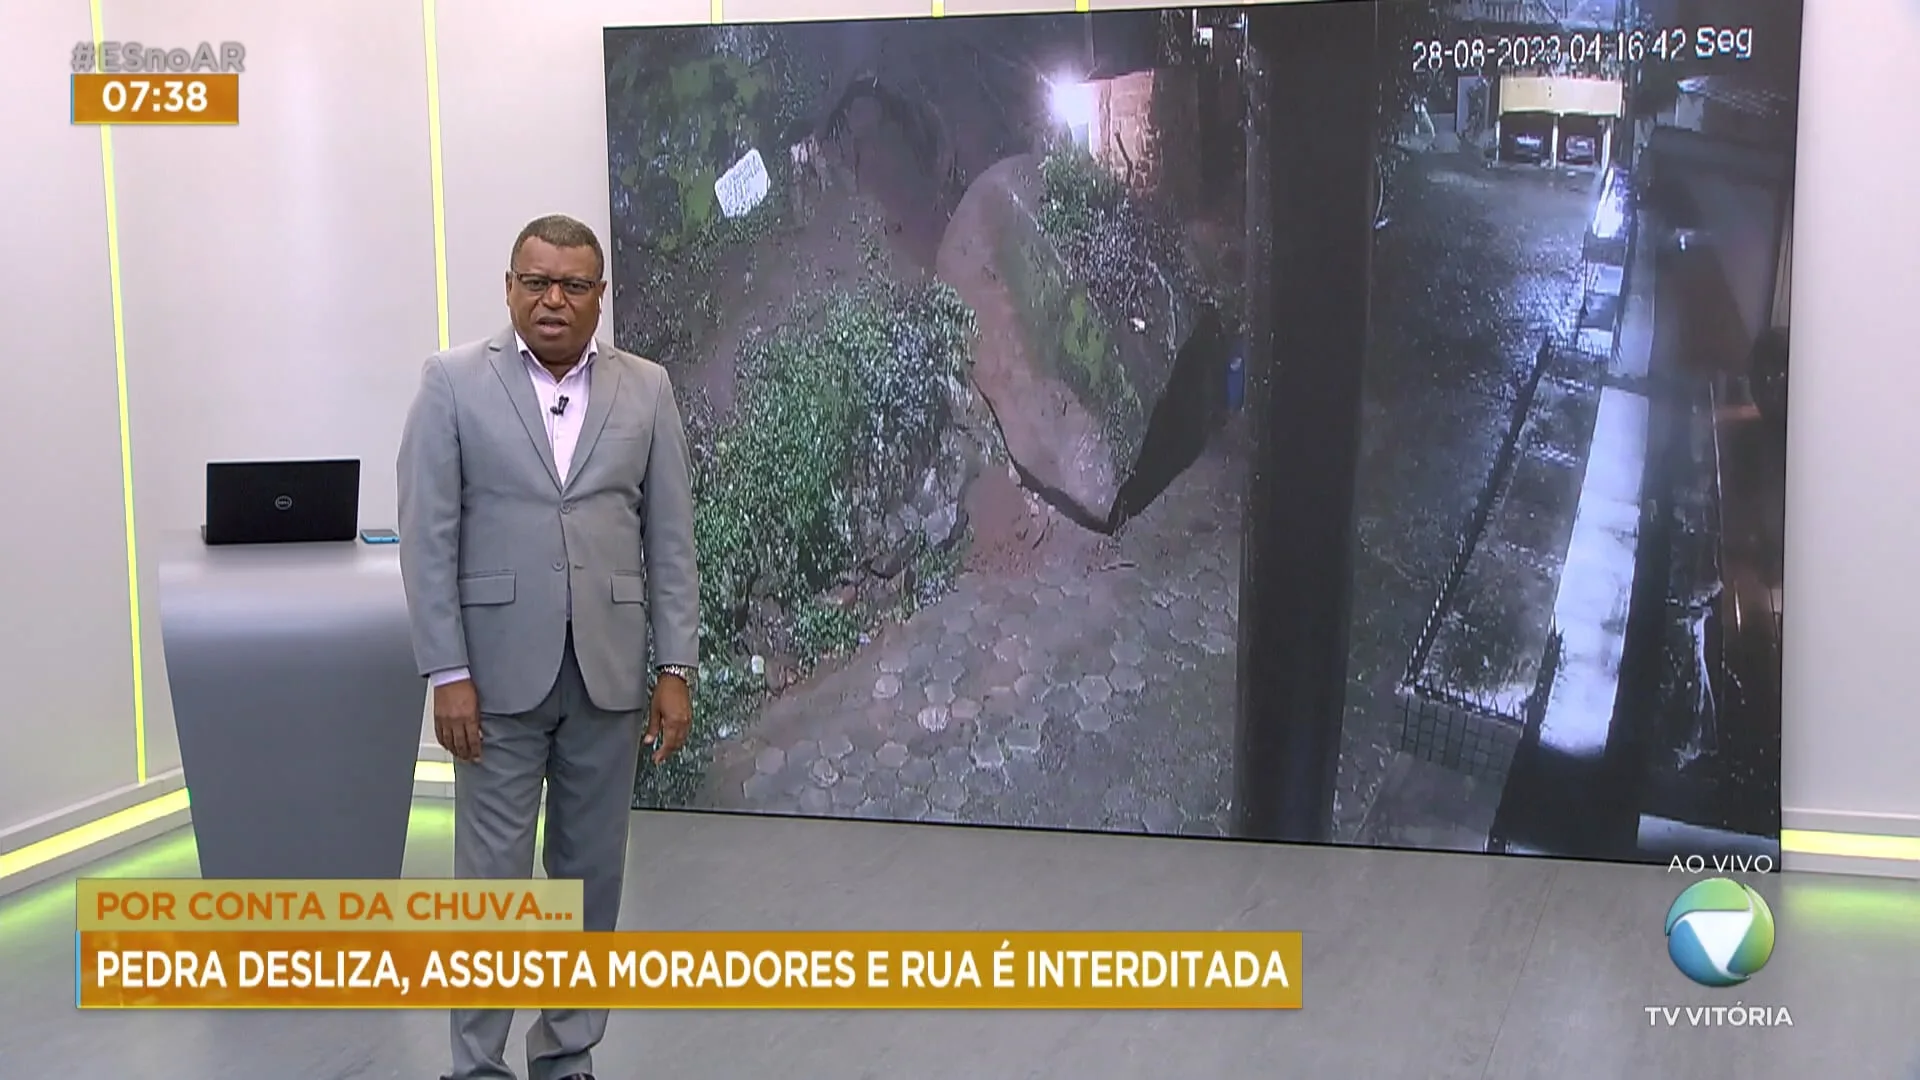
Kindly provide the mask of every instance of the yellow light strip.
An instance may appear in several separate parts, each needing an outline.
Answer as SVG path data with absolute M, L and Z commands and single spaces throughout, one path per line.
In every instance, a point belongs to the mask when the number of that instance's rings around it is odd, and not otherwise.
M 148 782 L 148 765 L 141 607 L 127 372 L 121 266 L 118 233 L 116 187 L 111 125 L 102 124 L 100 131 L 115 361 L 128 597 L 136 784 Z M 101 0 L 90 0 L 91 31 L 96 42 L 105 40 Z
M 723 0 L 711 0 L 710 5 L 710 22 L 714 24 L 719 24 L 723 23 Z
M 450 347 L 449 313 L 442 147 L 437 48 L 437 23 L 436 0 L 422 0 L 422 8 L 427 86 L 428 127 L 435 258 L 438 348 L 444 350 Z
M 1891 836 L 1803 830 L 1783 830 L 1781 840 L 1782 850 L 1790 853 L 1894 861 L 1920 861 L 1920 837 Z
M 0 882 L 76 852 L 107 843 L 128 832 L 189 808 L 189 794 L 184 788 L 110 814 L 10 852 L 0 853 Z M 414 784 L 453 784 L 453 764 L 443 761 L 417 761 L 415 771 Z
M 944 0 L 932 0 L 932 16 L 936 18 L 944 17 L 945 13 L 944 8 Z
M 128 832 L 189 808 L 189 799 L 186 789 L 180 789 L 100 818 L 11 852 L 0 853 L 0 882 L 61 858 L 107 842 Z

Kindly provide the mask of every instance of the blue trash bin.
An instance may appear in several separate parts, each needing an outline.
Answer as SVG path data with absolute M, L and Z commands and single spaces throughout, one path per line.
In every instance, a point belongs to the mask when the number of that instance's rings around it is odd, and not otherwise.
M 1229 358 L 1226 382 L 1226 400 L 1229 411 L 1237 412 L 1243 407 L 1245 395 L 1245 379 L 1244 348 L 1237 345 Z

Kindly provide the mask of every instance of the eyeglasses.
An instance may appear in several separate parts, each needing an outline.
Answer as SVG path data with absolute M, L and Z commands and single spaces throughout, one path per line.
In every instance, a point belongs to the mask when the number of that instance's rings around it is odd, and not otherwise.
M 572 297 L 584 297 L 591 294 L 598 283 L 591 280 L 580 278 L 555 278 L 543 275 L 531 274 L 509 271 L 519 286 L 531 295 L 544 297 L 557 283 L 565 294 Z

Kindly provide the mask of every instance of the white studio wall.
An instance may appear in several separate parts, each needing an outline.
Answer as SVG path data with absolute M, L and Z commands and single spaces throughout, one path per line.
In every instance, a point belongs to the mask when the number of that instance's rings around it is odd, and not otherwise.
M 125 316 L 143 592 L 156 597 L 158 568 L 172 547 L 199 542 L 208 460 L 355 456 L 362 460 L 361 516 L 364 527 L 389 526 L 394 515 L 394 461 L 400 425 L 422 361 L 438 344 L 424 37 L 417 8 L 369 0 L 284 10 L 235 0 L 198 0 L 155 5 L 103 0 L 103 34 L 110 39 L 189 46 L 203 40 L 241 42 L 248 48 L 239 126 L 115 131 Z M 153 675 L 146 684 L 152 757 L 165 768 L 177 763 L 156 602 L 146 606 L 143 633 Z
M 1920 583 L 1909 570 L 1920 535 L 1920 499 L 1913 496 L 1912 464 L 1920 458 L 1920 383 L 1908 315 L 1920 290 L 1920 228 L 1906 155 L 1874 136 L 1907 124 L 1910 110 L 1895 92 L 1920 44 L 1920 4 L 1910 0 L 1811 0 L 1806 19 L 1794 258 L 1794 335 L 1787 515 L 1783 784 L 1785 827 L 1920 837 L 1920 739 L 1916 739 L 1911 690 L 1906 682 L 1920 637 L 1910 614 L 1920 603 Z
M 943 4 L 936 2 L 930 7 L 924 0 L 861 0 L 855 6 L 835 9 L 835 13 L 854 18 L 898 17 L 903 18 L 925 17 L 929 11 L 943 15 L 979 14 L 1000 10 L 1019 12 L 1040 9 L 1027 0 L 954 0 Z M 740 23 L 798 21 L 820 18 L 813 4 L 796 4 L 788 0 L 724 0 L 724 13 L 727 23 Z M 611 21 L 603 25 L 645 25 L 627 14 L 620 21 Z M 666 19 L 650 19 L 645 22 L 666 22 Z
M 154 598 L 160 556 L 201 524 L 205 462 L 221 458 L 355 455 L 363 460 L 363 524 L 386 525 L 393 501 L 392 459 L 422 358 L 440 345 L 442 310 L 451 342 L 481 337 L 502 325 L 501 274 L 514 232 L 538 213 L 569 212 L 608 235 L 602 31 L 607 25 L 706 21 L 710 0 L 572 3 L 540 15 L 500 0 L 276 6 L 229 0 L 101 1 L 101 37 L 152 43 L 245 42 L 241 124 L 232 128 L 111 130 L 142 620 L 146 776 L 156 785 L 178 764 Z M 1920 501 L 1906 495 L 1917 444 L 1907 311 L 1920 288 L 1920 225 L 1898 147 L 1878 134 L 1905 128 L 1905 99 L 1888 93 L 1920 46 L 1917 0 L 1808 0 L 1795 258 L 1794 349 L 1784 779 L 1787 828 L 1920 836 L 1920 751 L 1901 674 L 1911 665 L 1904 611 L 1920 605 L 1920 587 L 1904 569 L 1920 537 Z M 18 107 L 0 121 L 0 195 L 11 208 L 8 251 L 36 286 L 0 290 L 0 313 L 14 329 L 54 321 L 63 337 L 52 359 L 12 364 L 0 440 L 9 467 L 0 483 L 10 521 L 45 524 L 7 530 L 0 552 L 0 858 L 92 806 L 103 812 L 140 797 L 114 322 L 100 131 L 70 126 L 58 92 L 71 45 L 92 35 L 86 0 L 0 8 L 0 37 L 45 60 L 0 72 Z M 895 0 L 846 0 L 805 14 L 898 15 Z M 430 88 L 437 83 L 441 186 L 435 193 Z M 444 301 L 437 284 L 436 202 L 444 225 Z
M 20 4 L 0 8 L 0 37 L 17 50 L 15 60 L 0 69 L 0 87 L 16 105 L 0 123 L 0 198 L 7 204 L 6 259 L 19 279 L 0 293 L 0 312 L 12 344 L 0 429 L 1 493 L 9 526 L 0 536 L 0 771 L 0 857 L 72 824 L 74 815 L 127 795 L 140 781 L 133 693 L 128 572 L 114 330 L 101 141 L 98 129 L 73 128 L 54 91 L 64 83 L 63 58 L 90 34 L 86 3 Z

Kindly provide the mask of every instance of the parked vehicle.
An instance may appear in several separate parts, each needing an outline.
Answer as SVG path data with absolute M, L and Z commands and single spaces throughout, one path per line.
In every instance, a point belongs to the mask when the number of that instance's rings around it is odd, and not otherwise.
M 1547 139 L 1537 132 L 1523 131 L 1512 134 L 1508 140 L 1507 158 L 1512 162 L 1524 164 L 1539 164 L 1547 161 Z

